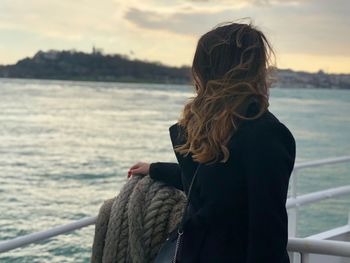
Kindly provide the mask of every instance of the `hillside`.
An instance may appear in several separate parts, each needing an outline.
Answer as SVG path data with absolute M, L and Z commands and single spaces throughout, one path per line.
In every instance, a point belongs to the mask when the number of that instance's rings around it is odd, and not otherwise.
M 121 55 L 104 55 L 99 52 L 87 53 L 72 51 L 56 51 L 52 50 L 47 52 L 39 51 L 31 58 L 26 58 L 19 61 L 15 65 L 0 66 L 0 77 L 13 78 L 57 79 L 60 80 L 77 80 L 100 81 L 120 81 L 143 82 L 178 83 L 186 83 L 190 81 L 189 68 L 185 67 L 180 68 L 165 66 L 159 63 L 153 62 L 148 62 L 137 60 L 131 60 Z
M 105 55 L 95 49 L 90 53 L 79 52 L 70 50 L 66 51 L 61 51 L 51 50 L 46 52 L 42 51 L 37 52 L 32 58 L 26 58 L 19 61 L 13 65 L 8 65 L 0 66 L 0 77 L 7 78 L 23 78 L 46 79 L 71 80 L 104 81 L 137 82 L 167 83 L 186 84 L 191 82 L 190 68 L 185 66 L 181 67 L 172 67 L 156 62 L 150 62 L 138 60 L 132 60 L 125 56 L 117 54 L 113 55 Z M 322 71 L 316 73 L 302 72 L 298 72 L 288 69 L 277 69 L 277 82 L 273 85 L 283 88 L 320 88 L 343 89 L 350 89 L 350 74 L 327 74 Z

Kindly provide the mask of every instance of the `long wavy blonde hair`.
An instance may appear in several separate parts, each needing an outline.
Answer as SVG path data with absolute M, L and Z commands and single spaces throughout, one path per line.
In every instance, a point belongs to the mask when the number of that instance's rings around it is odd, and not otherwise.
M 260 117 L 269 108 L 269 88 L 271 84 L 269 74 L 274 68 L 271 64 L 271 58 L 274 54 L 271 45 L 263 33 L 251 24 L 229 22 L 225 22 L 215 26 L 212 30 L 201 36 L 198 42 L 191 70 L 196 96 L 191 98 L 184 108 L 177 123 L 185 129 L 186 140 L 184 144 L 176 146 L 174 150 L 186 156 L 191 153 L 193 160 L 202 163 L 226 162 L 229 157 L 228 143 L 236 130 L 241 120 L 252 120 Z M 253 97 L 259 102 L 259 112 L 253 117 L 244 116 L 249 102 Z

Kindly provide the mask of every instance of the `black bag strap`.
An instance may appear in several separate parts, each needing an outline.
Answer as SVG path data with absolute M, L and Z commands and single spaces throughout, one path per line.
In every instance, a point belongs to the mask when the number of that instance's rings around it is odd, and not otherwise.
M 190 186 L 188 191 L 188 195 L 184 211 L 181 221 L 179 225 L 178 232 L 181 233 L 179 232 L 183 233 L 183 227 L 185 218 L 187 214 L 188 206 L 190 201 L 192 186 L 195 180 L 196 176 L 198 172 L 198 170 L 201 164 L 199 163 L 192 178 Z

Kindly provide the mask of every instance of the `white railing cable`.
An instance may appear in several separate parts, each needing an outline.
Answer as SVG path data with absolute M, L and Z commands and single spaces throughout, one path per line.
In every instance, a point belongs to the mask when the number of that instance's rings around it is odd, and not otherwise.
M 0 243 L 0 253 L 4 252 L 32 243 L 47 239 L 51 237 L 55 236 L 79 229 L 85 227 L 89 225 L 95 224 L 97 216 L 84 218 L 68 224 L 59 226 L 46 230 L 35 233 L 30 234 L 1 242 Z M 289 198 L 286 205 L 287 209 L 290 209 L 297 206 L 301 206 L 307 204 L 314 203 L 327 198 L 339 196 L 346 194 L 350 194 L 350 185 L 348 186 L 344 186 L 303 195 L 299 196 L 296 198 Z
M 350 194 L 350 185 L 346 185 L 348 186 L 343 186 L 319 191 L 303 195 L 298 196 L 295 198 L 288 198 L 286 204 L 286 208 L 289 209 L 300 206 L 317 202 L 325 199 L 332 198 L 347 194 Z
M 75 230 L 94 224 L 96 223 L 97 215 L 93 217 L 88 217 L 75 221 L 71 223 L 54 227 L 50 229 L 22 236 L 10 240 L 6 240 L 0 243 L 0 253 L 15 249 L 23 246 L 43 240 Z
M 307 253 L 320 254 L 336 256 L 345 257 L 350 257 L 350 242 L 327 240 L 310 239 L 302 238 L 288 238 L 287 250 L 293 252 Z
M 297 191 L 297 184 L 300 170 L 307 168 L 324 165 L 330 165 L 338 163 L 346 162 L 350 162 L 350 156 L 345 156 L 341 157 L 329 158 L 324 159 L 302 162 L 295 163 L 290 182 L 290 194 L 291 200 L 288 201 L 287 206 L 290 208 L 288 212 L 289 221 L 288 228 L 288 232 L 290 237 L 296 237 L 298 232 L 298 227 L 297 223 L 299 215 L 299 205 L 306 204 L 314 202 L 317 200 L 319 201 L 331 197 L 331 196 L 327 197 L 328 192 L 320 192 L 312 193 L 308 196 L 302 196 L 298 196 Z M 341 195 L 334 192 L 332 192 L 332 197 L 336 196 Z
M 326 165 L 338 163 L 345 162 L 349 162 L 350 160 L 350 156 L 342 156 L 344 157 L 339 157 L 322 159 L 313 161 L 309 161 L 305 162 L 297 163 L 294 165 L 294 170 L 298 170 L 304 168 L 312 167 L 317 166 Z
M 96 223 L 97 216 L 93 217 L 87 217 L 68 224 L 54 227 L 50 229 L 18 237 L 13 239 L 0 242 L 0 253 L 8 251 L 33 243 L 82 228 Z M 321 240 L 317 240 L 297 238 L 289 238 L 288 246 L 292 251 L 299 252 L 303 252 L 325 254 L 330 254 L 335 253 L 340 256 L 342 255 L 350 257 L 350 243 L 337 241 Z M 294 208 L 305 204 L 314 203 L 321 200 L 350 193 L 350 185 L 348 185 L 307 194 L 293 198 L 289 198 L 286 205 L 287 209 Z M 295 164 L 294 169 L 296 171 L 304 168 L 316 166 L 350 161 L 350 156 L 344 156 L 346 157 L 330 158 L 300 163 Z

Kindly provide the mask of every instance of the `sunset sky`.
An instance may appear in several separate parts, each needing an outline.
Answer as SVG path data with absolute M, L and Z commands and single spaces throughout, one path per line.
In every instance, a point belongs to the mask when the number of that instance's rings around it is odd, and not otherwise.
M 11 64 L 22 58 L 34 55 L 38 50 L 61 49 L 73 49 L 90 52 L 93 45 L 107 53 L 123 54 L 135 58 L 161 62 L 165 64 L 178 66 L 191 64 L 197 41 L 200 35 L 208 31 L 218 23 L 248 17 L 252 18 L 253 23 L 265 33 L 272 43 L 277 55 L 277 67 L 282 68 L 289 68 L 314 72 L 320 69 L 330 73 L 350 73 L 350 0 L 236 0 L 232 1 L 224 0 L 146 0 L 142 1 L 132 0 L 102 0 L 98 1 L 84 0 L 0 0 L 0 64 Z

